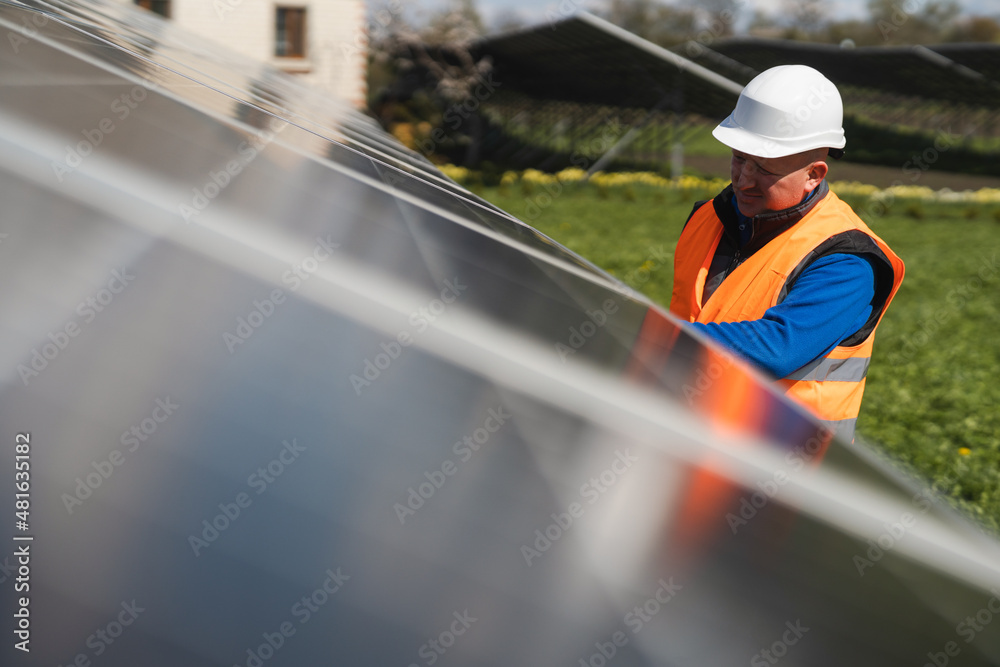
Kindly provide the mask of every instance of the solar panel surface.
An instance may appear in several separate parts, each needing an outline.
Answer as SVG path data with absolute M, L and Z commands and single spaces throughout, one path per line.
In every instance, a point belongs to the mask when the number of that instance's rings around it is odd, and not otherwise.
M 398 145 L 363 116 L 262 65 L 228 54 L 138 10 L 108 2 L 0 3 L 0 34 L 18 47 L 0 49 L 0 279 L 3 440 L 2 478 L 15 481 L 15 438 L 30 446 L 30 512 L 22 529 L 10 510 L 0 522 L 5 546 L 3 664 L 213 665 L 312 664 L 599 664 L 693 665 L 745 663 L 787 637 L 785 664 L 915 664 L 963 637 L 955 625 L 986 607 L 998 578 L 997 547 L 919 488 L 905 483 L 858 447 L 834 442 L 818 466 L 822 430 L 741 365 L 683 331 L 655 305 L 544 236 L 444 178 L 432 165 Z M 961 644 L 961 665 L 992 665 L 1000 650 L 995 624 Z M 29 619 L 30 654 L 15 647 L 22 609 Z

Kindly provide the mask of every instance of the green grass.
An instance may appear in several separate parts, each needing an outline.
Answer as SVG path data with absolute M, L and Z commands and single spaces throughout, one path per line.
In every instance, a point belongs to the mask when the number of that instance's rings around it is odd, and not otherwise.
M 712 192 L 671 191 L 639 186 L 600 189 L 589 185 L 572 185 L 564 188 L 563 193 L 553 198 L 549 207 L 540 208 L 535 203 L 548 201 L 544 188 L 539 185 L 528 195 L 515 186 L 507 189 L 489 188 L 478 190 L 480 195 L 528 223 L 662 304 L 669 304 L 672 281 L 672 263 L 663 264 L 651 272 L 644 283 L 640 279 L 639 268 L 646 262 L 657 258 L 650 248 L 661 247 L 672 256 L 681 226 L 697 200 L 711 198 Z
M 858 426 L 859 438 L 874 444 L 897 464 L 941 489 L 993 531 L 1000 531 L 1000 240 L 1000 208 L 987 205 L 973 211 L 968 204 L 895 203 L 883 217 L 865 216 L 865 202 L 850 202 L 906 263 L 906 279 L 880 326 Z M 647 262 L 657 259 L 650 249 L 661 245 L 672 256 L 679 232 L 695 200 L 707 198 L 713 193 L 684 193 L 641 186 L 599 189 L 589 184 L 566 188 L 545 208 L 532 207 L 540 191 L 525 194 L 518 187 L 481 189 L 478 193 L 667 306 L 672 284 L 672 263 Z M 650 273 L 637 271 L 645 262 Z

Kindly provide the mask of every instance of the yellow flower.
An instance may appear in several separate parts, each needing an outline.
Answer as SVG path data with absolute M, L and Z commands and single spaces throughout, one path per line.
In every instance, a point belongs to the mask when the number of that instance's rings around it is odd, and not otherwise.
M 838 195 L 872 196 L 879 192 L 879 189 L 873 185 L 861 183 L 854 181 L 837 181 L 830 184 L 830 188 Z
M 408 123 L 398 123 L 391 127 L 391 134 L 398 140 L 407 147 L 411 149 L 415 148 L 414 134 L 412 124 Z
M 545 173 L 534 169 L 527 169 L 522 174 L 522 181 L 541 184 L 550 184 L 556 182 L 556 178 L 554 175 Z
M 449 178 L 458 183 L 463 183 L 468 177 L 470 172 L 466 168 L 448 164 L 440 167 L 441 172 L 445 174 Z
M 971 449 L 970 449 L 966 447 L 961 447 L 958 451 L 958 453 L 962 456 L 967 456 L 971 454 Z
M 953 191 L 947 188 L 936 191 L 924 186 L 902 184 L 883 189 L 870 184 L 853 181 L 837 181 L 830 184 L 831 189 L 838 194 L 892 201 L 896 199 L 967 203 L 1000 203 L 1000 188 L 983 188 L 978 190 Z M 703 178 L 687 174 L 674 178 L 668 179 L 654 172 L 597 172 L 588 179 L 599 188 L 639 185 L 668 189 L 719 192 L 730 182 L 722 178 Z M 573 182 L 586 182 L 588 178 L 585 170 L 575 167 L 569 167 L 555 174 L 548 174 L 535 169 L 527 169 L 520 173 L 513 171 L 505 171 L 500 180 L 501 185 L 510 185 L 521 181 L 528 184 L 549 185 Z M 424 124 L 413 125 L 401 122 L 392 128 L 392 133 L 405 144 L 412 145 L 416 134 L 425 131 Z M 461 184 L 466 183 L 474 173 L 465 168 L 452 165 L 445 165 L 439 168 L 448 177 Z
M 564 182 L 577 182 L 585 180 L 587 177 L 587 173 L 585 170 L 574 167 L 570 167 L 562 170 L 555 175 L 558 180 Z
M 881 191 L 878 195 L 885 196 L 889 196 L 901 199 L 911 199 L 932 200 L 936 198 L 936 193 L 928 187 L 924 186 L 906 185 L 893 186 Z

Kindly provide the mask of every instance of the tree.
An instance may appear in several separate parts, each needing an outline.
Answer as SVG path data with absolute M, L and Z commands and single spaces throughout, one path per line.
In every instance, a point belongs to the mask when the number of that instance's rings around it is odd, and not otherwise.
M 748 34 L 755 37 L 772 38 L 780 34 L 782 29 L 774 15 L 759 9 L 754 10 L 754 11 L 747 29 Z
M 869 0 L 868 7 L 871 18 L 883 42 L 899 44 L 920 44 L 941 42 L 951 30 L 960 10 L 957 0 L 929 0 L 925 2 L 918 0 Z
M 455 103 L 468 97 L 471 91 L 492 68 L 488 59 L 476 59 L 471 52 L 472 43 L 484 34 L 483 22 L 472 0 L 453 0 L 449 7 L 433 15 L 425 26 L 417 28 L 409 24 L 404 17 L 404 11 L 394 12 L 392 23 L 378 42 L 373 42 L 372 50 L 379 62 L 391 62 L 392 68 L 398 72 L 407 72 L 419 67 L 428 71 L 437 80 L 436 91 L 449 103 Z
M 707 30 L 716 39 L 728 37 L 734 33 L 734 25 L 739 16 L 742 7 L 747 4 L 747 0 L 688 0 L 694 10 L 701 30 Z
M 371 104 L 382 123 L 400 138 L 408 138 L 415 147 L 425 146 L 428 152 L 440 149 L 444 138 L 440 131 L 446 118 L 459 120 L 456 126 L 449 119 L 449 129 L 465 135 L 468 139 L 465 163 L 474 165 L 478 160 L 478 149 L 483 124 L 477 112 L 481 99 L 474 95 L 488 78 L 493 65 L 488 57 L 476 57 L 472 44 L 484 34 L 483 22 L 472 0 L 452 0 L 449 6 L 432 15 L 423 27 L 415 27 L 406 20 L 405 8 L 399 0 L 391 0 L 400 10 L 392 13 L 393 21 L 381 38 L 372 42 L 371 48 L 373 68 L 389 73 L 389 85 L 379 92 L 378 101 Z M 440 139 L 427 139 L 436 127 Z M 454 142 L 452 135 L 443 143 Z
M 850 19 L 845 21 L 839 21 L 828 24 L 825 33 L 828 42 L 838 44 L 848 42 L 857 46 L 871 46 L 884 44 L 884 40 L 877 30 L 871 20 Z
M 690 8 L 668 6 L 656 0 L 608 0 L 604 9 L 597 12 L 605 19 L 640 37 L 663 46 L 671 46 L 690 39 L 696 31 L 696 11 Z
M 495 14 L 491 24 L 491 32 L 508 32 L 525 28 L 527 25 L 521 15 L 514 10 L 510 9 L 504 9 Z
M 822 0 L 783 0 L 783 11 L 789 18 L 790 24 L 795 33 L 800 34 L 805 37 L 815 36 L 824 28 L 827 18 L 827 7 Z
M 433 15 L 425 28 L 420 31 L 420 36 L 426 44 L 435 46 L 444 45 L 467 44 L 483 36 L 485 32 L 484 24 L 481 16 L 476 8 L 473 0 L 451 0 L 448 7 Z
M 983 16 L 972 16 L 959 21 L 954 32 L 950 37 L 950 41 L 987 43 L 1000 42 L 1000 23 L 994 18 Z

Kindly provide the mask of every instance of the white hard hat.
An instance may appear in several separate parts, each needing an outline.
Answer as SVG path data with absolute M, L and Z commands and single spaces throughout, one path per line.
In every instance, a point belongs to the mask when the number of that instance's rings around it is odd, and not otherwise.
M 826 146 L 834 157 L 841 157 L 846 141 L 843 128 L 843 104 L 837 87 L 816 69 L 802 65 L 782 65 L 767 70 L 750 81 L 740 94 L 736 107 L 732 114 L 713 130 L 713 136 L 729 147 L 756 157 L 781 157 Z

